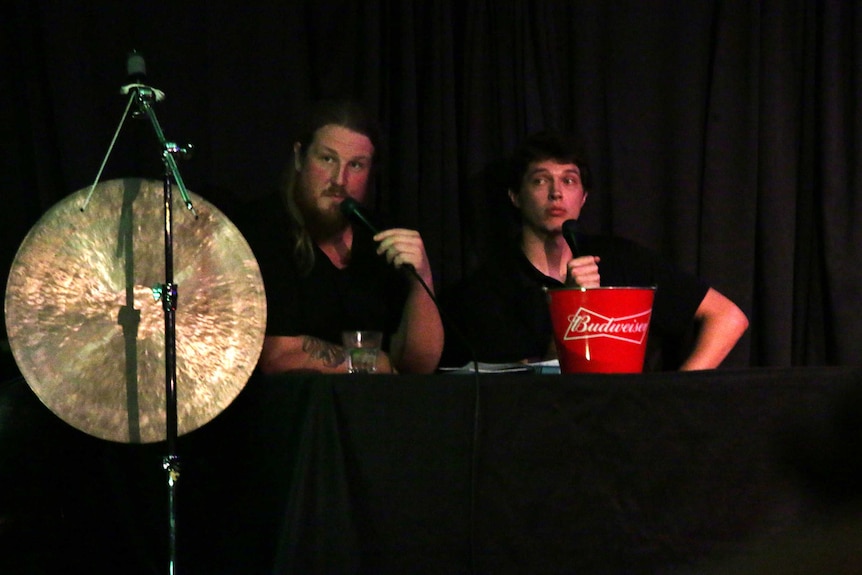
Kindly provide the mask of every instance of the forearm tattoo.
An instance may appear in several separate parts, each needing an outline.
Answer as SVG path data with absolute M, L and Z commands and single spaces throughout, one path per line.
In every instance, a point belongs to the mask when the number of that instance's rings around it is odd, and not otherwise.
M 346 357 L 343 348 L 334 344 L 309 336 L 303 337 L 302 349 L 311 357 L 320 361 L 328 367 L 333 368 L 345 363 Z

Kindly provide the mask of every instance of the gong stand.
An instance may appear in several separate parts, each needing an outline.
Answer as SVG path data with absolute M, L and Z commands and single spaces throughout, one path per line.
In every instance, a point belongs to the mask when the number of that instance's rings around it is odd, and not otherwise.
M 166 474 L 168 493 L 169 549 L 169 574 L 174 575 L 176 568 L 176 488 L 180 475 L 180 461 L 176 449 L 178 428 L 176 381 L 176 315 L 178 292 L 173 276 L 173 229 L 172 206 L 172 181 L 177 184 L 187 208 L 194 211 L 175 159 L 175 154 L 189 155 L 190 146 L 181 148 L 166 139 L 152 105 L 157 99 L 158 91 L 148 86 L 136 84 L 129 87 L 130 105 L 134 104 L 141 115 L 146 115 L 152 125 L 162 149 L 162 159 L 165 167 L 164 178 L 164 233 L 165 273 L 164 284 L 152 286 L 154 299 L 161 300 L 164 312 L 165 344 L 166 440 L 167 451 L 162 463 Z
M 164 462 L 170 497 L 170 573 L 175 573 L 175 490 L 180 474 L 175 438 L 207 423 L 236 399 L 258 362 L 265 337 L 266 297 L 259 266 L 243 235 L 215 206 L 185 190 L 173 156 L 188 152 L 166 141 L 150 106 L 165 94 L 142 84 L 131 84 L 120 89 L 128 97 L 126 109 L 93 185 L 71 194 L 47 210 L 24 238 L 9 271 L 5 297 L 6 329 L 11 350 L 26 382 L 46 407 L 70 425 L 94 437 L 116 442 L 147 443 L 168 440 Z M 122 178 L 100 183 L 100 176 L 126 119 L 134 108 L 134 117 L 149 116 L 162 147 L 165 179 Z M 188 210 L 172 211 L 171 184 L 185 193 Z M 175 273 L 184 283 L 183 313 L 178 315 Z M 177 378 L 182 384 L 181 404 L 177 405 Z M 194 350 L 178 358 L 177 348 Z M 192 208 L 189 195 L 199 207 L 200 215 Z

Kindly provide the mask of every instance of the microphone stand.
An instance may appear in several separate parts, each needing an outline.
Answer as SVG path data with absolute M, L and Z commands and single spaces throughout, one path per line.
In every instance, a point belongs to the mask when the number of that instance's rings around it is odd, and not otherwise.
M 121 93 L 130 95 L 125 111 L 89 193 L 80 209 L 85 211 L 132 105 L 136 105 L 136 111 L 132 113 L 133 117 L 147 116 L 162 148 L 162 159 L 165 167 L 164 176 L 164 243 L 165 277 L 164 283 L 152 287 L 154 299 L 162 301 L 164 313 L 165 341 L 166 438 L 166 454 L 163 458 L 162 465 L 166 475 L 168 491 L 169 548 L 168 573 L 174 575 L 176 571 L 176 489 L 180 474 L 180 460 L 175 448 L 178 434 L 176 380 L 176 315 L 178 292 L 173 276 L 173 247 L 172 182 L 176 182 L 186 207 L 197 217 L 177 165 L 175 155 L 189 156 L 192 145 L 182 148 L 171 142 L 167 141 L 152 106 L 153 102 L 163 100 L 164 94 L 160 91 L 138 82 L 121 87 Z
M 175 155 L 179 154 L 186 159 L 191 155 L 192 146 L 181 147 L 167 140 L 153 108 L 153 103 L 164 99 L 164 92 L 139 82 L 146 68 L 143 59 L 137 52 L 132 52 L 126 65 L 133 82 L 121 87 L 120 93 L 129 97 L 125 110 L 94 181 L 80 210 L 85 211 L 93 194 L 119 135 L 133 105 L 137 108 L 132 113 L 133 117 L 147 116 L 154 130 L 162 150 L 161 154 L 164 167 L 164 243 L 165 277 L 164 283 L 153 286 L 152 291 L 154 298 L 162 301 L 164 313 L 165 343 L 166 438 L 166 452 L 161 464 L 166 474 L 168 493 L 168 523 L 169 527 L 168 550 L 168 574 L 176 574 L 176 489 L 180 476 L 180 460 L 176 450 L 178 427 L 176 380 L 176 316 L 178 289 L 173 276 L 173 241 L 172 182 L 176 183 L 186 207 L 198 218 L 176 163 Z
M 176 313 L 178 297 L 178 286 L 174 283 L 173 266 L 172 181 L 176 182 L 186 206 L 197 217 L 184 184 L 174 156 L 178 153 L 185 155 L 189 153 L 188 148 L 181 148 L 166 139 L 152 105 L 157 98 L 157 93 L 153 88 L 137 84 L 131 86 L 129 92 L 139 111 L 148 117 L 162 148 L 162 158 L 165 167 L 164 178 L 164 231 L 165 283 L 153 287 L 154 297 L 162 301 L 165 318 L 165 379 L 166 401 L 166 442 L 167 452 L 163 459 L 163 468 L 166 473 L 168 491 L 169 551 L 168 567 L 170 575 L 174 575 L 176 567 L 176 489 L 180 476 L 180 460 L 176 450 L 178 427 L 176 383 Z

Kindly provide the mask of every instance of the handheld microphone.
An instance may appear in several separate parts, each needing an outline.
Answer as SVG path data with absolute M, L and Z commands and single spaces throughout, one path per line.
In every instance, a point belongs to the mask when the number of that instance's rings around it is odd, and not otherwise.
M 375 236 L 380 231 L 378 227 L 372 223 L 364 213 L 358 201 L 353 198 L 348 196 L 341 201 L 340 210 L 347 218 L 356 223 L 361 225 L 370 231 Z M 405 264 L 401 267 L 415 277 L 425 286 L 424 282 L 411 264 Z M 425 288 L 430 293 L 430 291 L 426 285 Z
M 346 197 L 340 205 L 340 211 L 350 220 L 363 226 L 375 235 L 379 233 L 379 229 L 365 216 L 358 201 L 351 197 Z
M 568 219 L 562 225 L 562 233 L 572 253 L 574 259 L 581 255 L 577 238 L 578 221 L 574 219 Z
M 364 213 L 358 201 L 349 196 L 343 199 L 339 207 L 342 214 L 355 223 L 361 225 L 375 235 L 380 231 L 378 227 L 372 223 Z M 401 267 L 417 278 L 424 286 L 424 282 L 411 264 L 405 264 Z

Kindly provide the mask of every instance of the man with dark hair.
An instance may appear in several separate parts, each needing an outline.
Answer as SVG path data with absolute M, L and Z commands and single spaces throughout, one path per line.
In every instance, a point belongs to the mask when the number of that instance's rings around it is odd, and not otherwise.
M 378 158 L 381 136 L 376 122 L 364 108 L 351 101 L 319 101 L 305 117 L 305 125 L 295 143 L 282 188 L 276 194 L 244 209 L 237 222 L 250 244 L 259 263 L 267 294 L 267 331 L 258 368 L 266 374 L 294 371 L 345 373 L 347 362 L 341 339 L 342 330 L 372 330 L 384 333 L 383 351 L 378 357 L 377 372 L 431 373 L 436 369 L 443 345 L 443 330 L 436 305 L 421 282 L 433 291 L 433 277 L 420 233 L 401 228 L 387 229 L 373 235 L 369 230 L 352 224 L 339 208 L 346 197 L 364 203 Z M 417 273 L 404 273 L 409 267 Z
M 656 254 L 630 241 L 618 237 L 578 235 L 579 254 L 573 254 L 561 228 L 566 220 L 577 220 L 593 186 L 592 177 L 586 155 L 576 141 L 555 133 L 541 132 L 529 137 L 512 157 L 508 198 L 520 216 L 518 242 L 499 257 L 480 265 L 476 272 L 443 297 L 443 301 L 480 362 L 529 362 L 555 357 L 546 287 L 657 286 L 650 328 L 650 342 L 683 341 L 691 327 L 695 327 L 692 345 L 674 367 L 685 370 L 716 368 L 721 363 L 748 327 L 747 317 L 731 300 L 691 275 L 675 270 Z M 456 349 L 460 338 L 450 337 L 444 360 L 447 365 L 459 365 L 470 359 L 465 349 Z M 655 359 L 648 359 L 650 369 L 662 368 Z

